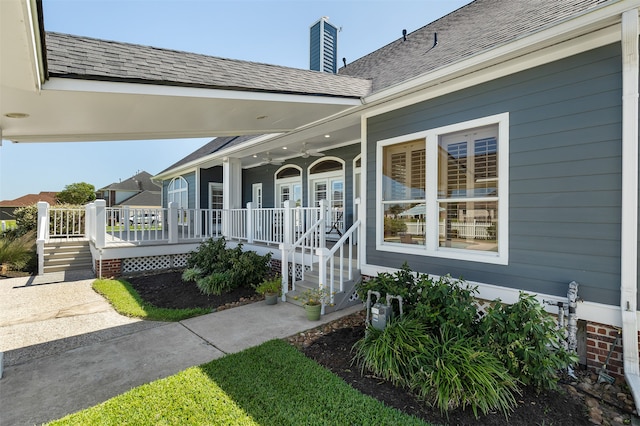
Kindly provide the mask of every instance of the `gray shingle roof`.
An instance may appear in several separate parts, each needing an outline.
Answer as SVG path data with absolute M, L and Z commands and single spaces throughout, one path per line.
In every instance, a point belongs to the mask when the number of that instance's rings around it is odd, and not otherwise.
M 118 204 L 118 206 L 161 206 L 161 193 L 159 190 L 155 191 L 150 191 L 146 190 L 133 196 Z
M 152 175 L 145 171 L 143 171 L 123 181 L 111 184 L 103 188 L 101 188 L 97 191 L 111 190 L 122 191 L 139 191 L 148 190 L 155 191 L 159 190 L 159 185 L 151 180 Z
M 580 13 L 596 8 L 611 0 L 477 0 L 407 35 L 407 40 L 403 41 L 401 34 L 402 29 L 398 29 L 399 39 L 347 65 L 339 70 L 339 75 L 346 75 L 373 80 L 373 93 L 442 67 L 465 59 L 482 52 L 530 34 Z M 433 47 L 436 32 L 438 44 Z
M 48 32 L 46 36 L 48 71 L 50 76 L 84 79 L 89 79 L 210 88 L 265 92 L 358 98 L 370 93 L 371 81 L 351 77 L 252 62 L 228 59 L 172 50 L 58 33 Z

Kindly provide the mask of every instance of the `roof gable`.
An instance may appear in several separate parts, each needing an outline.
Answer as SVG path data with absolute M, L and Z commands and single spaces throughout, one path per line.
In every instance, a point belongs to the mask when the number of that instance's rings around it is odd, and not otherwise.
M 151 191 L 145 190 L 129 198 L 118 204 L 118 206 L 143 206 L 147 207 L 156 206 L 161 207 L 161 195 L 160 191 Z
M 145 171 L 143 171 L 123 181 L 117 183 L 113 183 L 105 187 L 99 189 L 98 191 L 104 191 L 108 190 L 119 191 L 129 191 L 138 192 L 146 190 L 159 190 L 159 185 L 151 180 L 152 175 Z
M 568 18 L 594 9 L 606 3 L 611 3 L 611 0 L 573 0 L 569 1 L 547 0 L 477 0 L 407 35 L 406 41 L 402 37 L 383 47 L 349 64 L 339 70 L 339 75 L 348 75 L 373 81 L 372 93 L 403 82 L 531 34 L 558 23 Z
M 51 32 L 46 32 L 48 72 L 50 76 L 94 80 L 105 80 L 247 91 L 359 98 L 369 93 L 371 85 L 370 81 L 352 77 L 253 62 L 221 58 L 186 52 Z

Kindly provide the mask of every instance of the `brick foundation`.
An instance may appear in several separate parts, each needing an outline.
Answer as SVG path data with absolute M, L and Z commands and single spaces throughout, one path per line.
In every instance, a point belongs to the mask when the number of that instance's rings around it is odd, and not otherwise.
M 588 322 L 586 325 L 586 366 L 588 370 L 598 374 L 615 342 L 618 332 L 618 328 L 603 324 Z M 612 352 L 607 366 L 606 373 L 611 376 L 620 380 L 624 380 L 623 360 L 622 337 L 620 336 L 617 344 Z
M 272 258 L 269 263 L 269 266 L 270 272 L 273 276 L 278 275 L 282 275 L 282 267 L 281 260 Z
M 100 275 L 100 271 L 102 272 L 101 275 L 106 278 L 118 277 L 122 275 L 122 259 L 111 259 L 109 260 L 102 260 L 102 268 L 100 268 L 100 261 L 96 260 L 95 270 L 96 276 Z

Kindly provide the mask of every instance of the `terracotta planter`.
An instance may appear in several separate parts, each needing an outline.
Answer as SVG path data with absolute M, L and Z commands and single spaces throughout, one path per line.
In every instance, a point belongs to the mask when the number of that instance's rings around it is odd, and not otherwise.
M 311 321 L 316 321 L 320 319 L 321 308 L 321 304 L 315 305 L 309 305 L 305 304 L 304 306 L 306 311 L 307 319 Z

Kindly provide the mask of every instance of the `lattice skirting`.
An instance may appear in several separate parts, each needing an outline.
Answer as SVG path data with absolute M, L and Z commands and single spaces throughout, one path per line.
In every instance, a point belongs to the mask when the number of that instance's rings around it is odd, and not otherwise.
M 168 255 L 154 256 L 130 258 L 122 259 L 122 274 L 132 273 L 179 268 L 184 268 L 186 265 L 188 254 L 177 254 L 173 255 Z

